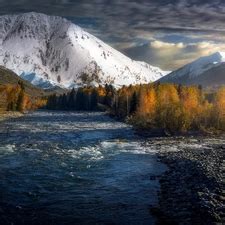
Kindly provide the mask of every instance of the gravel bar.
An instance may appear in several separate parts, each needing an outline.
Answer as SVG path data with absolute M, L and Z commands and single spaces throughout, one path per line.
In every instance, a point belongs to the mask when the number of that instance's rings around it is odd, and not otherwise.
M 159 179 L 161 189 L 159 193 L 159 200 L 158 207 L 151 208 L 151 212 L 156 216 L 159 225 L 214 225 L 221 225 L 225 224 L 225 137 L 209 138 L 204 137 L 200 138 L 173 138 L 149 139 L 146 143 L 147 146 L 158 149 L 158 156 L 160 161 L 167 165 L 167 170 Z

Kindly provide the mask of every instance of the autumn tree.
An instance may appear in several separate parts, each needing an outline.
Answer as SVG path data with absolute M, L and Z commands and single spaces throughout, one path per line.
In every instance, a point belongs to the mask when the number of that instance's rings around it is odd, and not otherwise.
M 138 113 L 139 115 L 152 117 L 153 120 L 155 115 L 156 109 L 156 94 L 155 90 L 153 86 L 149 86 L 151 87 L 148 87 L 141 89 L 139 97 Z
M 214 105 L 215 105 L 216 124 L 216 127 L 221 129 L 225 129 L 225 87 L 224 87 L 220 89 L 219 89 L 216 95 L 215 101 Z
M 158 126 L 164 129 L 166 129 L 172 132 L 180 129 L 181 124 L 180 123 L 181 110 L 180 109 L 180 99 L 178 93 L 177 86 L 172 84 L 161 84 L 156 87 L 157 89 L 157 105 L 156 118 L 156 122 Z
M 203 102 L 201 92 L 197 87 L 193 86 L 189 87 L 182 87 L 181 92 L 181 98 L 182 112 L 182 116 L 183 126 L 184 130 L 187 130 L 191 128 L 196 128 L 199 124 L 200 117 L 201 113 L 201 106 Z

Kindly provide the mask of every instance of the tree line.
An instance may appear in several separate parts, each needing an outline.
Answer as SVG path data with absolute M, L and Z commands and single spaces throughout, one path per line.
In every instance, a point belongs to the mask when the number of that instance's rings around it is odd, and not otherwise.
M 114 93 L 115 89 L 111 85 L 107 85 L 104 87 L 101 86 L 97 87 L 87 87 L 75 89 L 73 89 L 67 93 L 65 93 L 61 95 L 57 95 L 55 94 L 50 96 L 48 99 L 46 108 L 48 109 L 55 110 L 67 110 L 88 111 L 94 111 L 99 110 L 100 105 L 105 106 L 109 106 L 111 105 L 107 102 L 111 100 L 108 96 L 109 93 Z
M 225 88 L 220 89 L 214 93 L 205 93 L 200 86 L 185 86 L 173 84 L 165 84 L 155 83 L 153 84 L 124 86 L 117 90 L 112 86 L 110 85 L 95 87 L 88 87 L 73 89 L 69 92 L 59 96 L 55 95 L 50 96 L 47 103 L 47 109 L 64 110 L 84 110 L 93 111 L 102 108 L 106 109 L 113 115 L 120 119 L 125 119 L 137 128 L 148 129 L 160 128 L 172 133 L 191 130 L 218 129 L 225 130 Z

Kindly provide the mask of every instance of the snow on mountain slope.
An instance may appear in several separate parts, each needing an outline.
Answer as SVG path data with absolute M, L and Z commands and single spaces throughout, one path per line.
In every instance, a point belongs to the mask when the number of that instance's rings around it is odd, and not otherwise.
M 86 84 L 90 84 L 95 85 L 108 83 L 117 86 L 142 83 L 146 83 L 155 81 L 167 73 L 146 63 L 134 61 L 122 54 L 92 35 L 86 32 L 79 27 L 64 18 L 46 15 L 32 12 L 18 15 L 12 15 L 0 16 L 0 64 L 8 68 L 34 84 L 44 87 L 57 85 L 69 88 Z
M 213 68 L 217 68 L 218 67 L 225 62 L 225 53 L 223 52 L 217 52 L 213 54 L 208 56 L 202 57 L 189 64 L 185 65 L 185 66 L 159 79 L 160 82 L 167 82 L 185 84 L 199 84 L 200 80 L 199 78 L 200 76 L 202 81 L 204 78 L 204 74 L 208 73 L 207 74 L 208 79 L 209 77 L 209 71 L 213 71 Z M 211 76 L 214 74 L 210 72 Z M 203 82 L 206 83 L 208 82 Z

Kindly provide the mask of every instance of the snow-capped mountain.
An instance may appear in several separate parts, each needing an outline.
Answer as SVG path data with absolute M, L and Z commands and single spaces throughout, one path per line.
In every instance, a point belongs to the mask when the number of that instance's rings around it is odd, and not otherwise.
M 195 84 L 195 85 L 212 86 L 218 86 L 222 84 L 225 84 L 225 52 L 217 52 L 213 54 L 208 56 L 202 57 L 189 64 L 188 64 L 181 68 L 159 79 L 159 81 L 165 83 L 167 82 L 172 83 L 176 83 L 188 85 Z
M 34 84 L 46 88 L 52 85 L 57 85 L 68 88 L 85 84 L 90 84 L 95 85 L 108 83 L 116 86 L 152 82 L 162 77 L 167 73 L 146 63 L 134 61 L 122 54 L 92 35 L 88 33 L 78 26 L 63 18 L 54 16 L 49 16 L 42 14 L 32 12 L 18 15 L 10 15 L 0 16 L 0 64 L 12 70 L 23 78 L 28 80 Z

